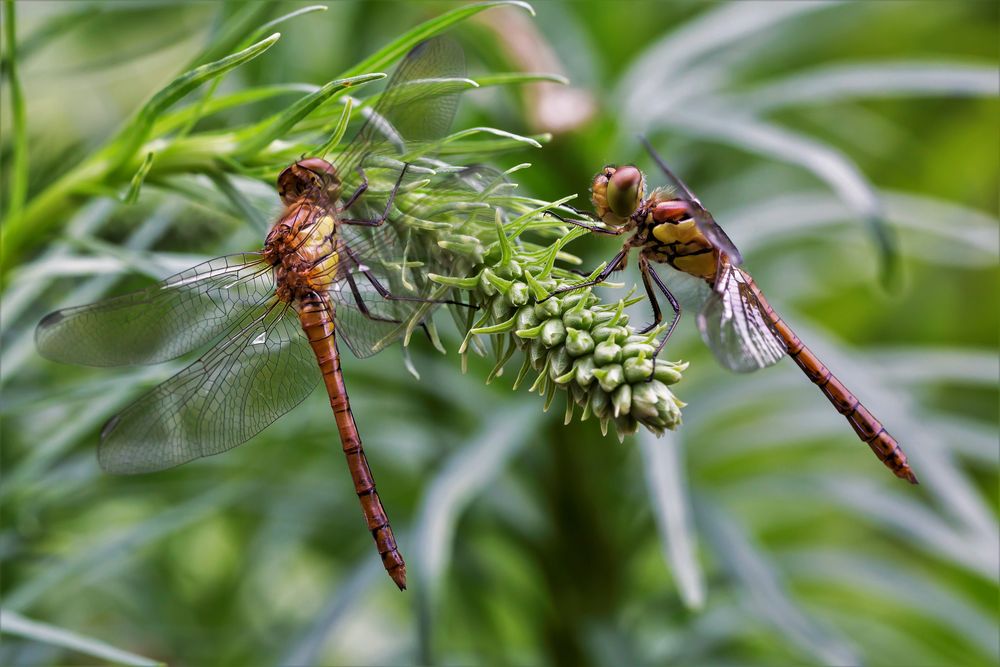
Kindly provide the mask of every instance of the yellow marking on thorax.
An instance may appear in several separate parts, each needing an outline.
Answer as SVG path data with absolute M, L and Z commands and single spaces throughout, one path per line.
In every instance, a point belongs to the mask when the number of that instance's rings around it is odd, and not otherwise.
M 309 273 L 316 286 L 329 285 L 336 277 L 339 260 L 339 254 L 336 249 L 335 220 L 327 215 L 317 220 L 315 224 L 300 231 L 299 236 L 302 244 L 298 251 L 298 255 L 307 261 L 317 262 Z
M 658 225 L 653 228 L 652 233 L 655 238 L 660 241 L 667 244 L 675 242 L 679 243 L 702 242 L 707 246 L 708 242 L 698 229 L 694 220 L 688 220 L 677 224 L 671 223 L 663 223 Z
M 710 251 L 711 245 L 698 228 L 694 220 L 687 220 L 680 223 L 662 223 L 653 227 L 652 236 L 666 247 L 660 249 L 671 266 L 692 276 L 711 280 L 715 276 L 717 260 L 714 252 Z
M 672 265 L 678 269 L 690 275 L 707 279 L 711 279 L 715 277 L 717 261 L 714 253 L 709 252 L 697 255 L 678 256 L 673 258 Z

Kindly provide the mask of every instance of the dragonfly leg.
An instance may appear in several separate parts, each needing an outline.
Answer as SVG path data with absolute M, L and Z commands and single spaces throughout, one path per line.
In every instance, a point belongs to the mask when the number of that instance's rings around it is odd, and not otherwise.
M 368 319 L 396 324 L 403 324 L 402 320 L 380 316 L 372 313 L 365 302 L 353 277 L 349 273 L 346 278 L 356 304 L 360 313 Z M 419 325 L 422 329 L 429 340 L 433 340 L 430 331 L 425 322 L 421 321 Z
M 560 205 L 572 211 L 576 214 L 590 219 L 599 223 L 600 219 L 594 212 L 578 208 L 568 203 Z
M 641 276 L 646 293 L 653 311 L 653 321 L 647 326 L 637 331 L 640 334 L 646 334 L 660 324 L 663 318 L 662 312 L 652 286 L 649 275 L 650 269 L 648 265 L 648 261 L 644 256 L 640 255 L 639 262 Z
M 362 270 L 361 272 L 368 280 L 381 297 L 388 300 L 395 301 L 403 301 L 427 303 L 456 305 L 465 307 L 476 310 L 477 306 L 459 301 L 455 300 L 441 299 L 434 299 L 423 297 L 398 296 L 393 294 L 368 270 Z
M 371 271 L 364 267 L 353 250 L 345 244 L 341 247 L 359 269 L 359 273 L 365 276 L 371 285 L 382 298 L 393 301 L 403 301 L 440 304 L 456 305 L 474 309 L 478 308 L 472 304 L 467 304 L 461 301 L 441 299 L 433 299 L 422 297 L 418 297 L 400 296 L 392 294 L 389 289 L 385 287 Z M 352 289 L 355 287 L 352 281 Z
M 649 284 L 647 281 L 647 275 L 654 282 L 667 299 L 674 313 L 674 317 L 657 346 L 653 356 L 654 366 L 655 371 L 655 359 L 662 350 L 673 332 L 681 316 L 681 306 L 662 280 L 647 263 L 640 262 L 643 280 L 647 290 L 651 292 Z
M 611 273 L 624 267 L 624 262 L 631 248 L 626 245 L 611 261 L 601 272 L 598 276 L 591 280 L 586 281 L 557 289 L 544 298 L 539 301 L 542 302 L 554 296 L 562 293 L 574 291 L 600 284 L 606 281 Z
M 624 228 L 620 229 L 609 229 L 602 227 L 587 224 L 583 221 L 575 220 L 560 215 L 548 209 L 545 213 L 565 223 L 580 227 L 594 233 L 602 234 L 612 236 L 618 236 L 625 232 Z M 584 215 L 595 221 L 600 221 L 594 215 L 574 208 L 573 210 L 579 214 Z
M 369 186 L 369 182 L 365 173 L 360 166 L 356 169 L 362 180 L 361 184 L 357 188 L 341 209 L 341 211 L 347 210 L 358 201 L 358 200 L 367 190 Z
M 341 219 L 340 221 L 347 224 L 375 227 L 380 226 L 387 220 L 396 195 L 403 179 L 409 167 L 409 163 L 405 163 L 390 193 L 383 212 L 380 216 L 374 219 Z M 359 172 L 364 180 L 362 184 L 358 189 L 364 192 L 362 188 L 367 189 L 368 185 L 367 177 L 365 176 L 363 171 L 359 168 Z M 344 211 L 361 195 L 356 191 L 355 193 L 344 207 Z

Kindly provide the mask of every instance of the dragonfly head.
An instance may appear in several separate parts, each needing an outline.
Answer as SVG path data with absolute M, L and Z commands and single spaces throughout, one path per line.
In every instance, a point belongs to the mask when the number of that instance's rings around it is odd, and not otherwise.
M 592 202 L 598 215 L 607 225 L 620 226 L 626 223 L 639 207 L 643 200 L 645 183 L 643 174 L 639 169 L 631 165 L 619 167 L 609 165 L 596 175 L 592 183 L 591 194 Z
M 320 158 L 306 158 L 293 164 L 281 172 L 277 180 L 278 192 L 284 204 L 289 205 L 308 195 L 322 195 L 333 199 L 337 198 L 340 187 L 340 181 L 333 166 L 328 162 Z

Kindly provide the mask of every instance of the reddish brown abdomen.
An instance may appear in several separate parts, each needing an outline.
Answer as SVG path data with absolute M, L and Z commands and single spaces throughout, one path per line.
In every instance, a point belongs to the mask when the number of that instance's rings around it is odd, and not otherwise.
M 374 479 L 364 453 L 362 442 L 350 406 L 341 370 L 339 353 L 336 343 L 332 305 L 316 294 L 302 300 L 298 305 L 300 322 L 318 361 L 337 424 L 348 465 L 367 525 L 374 539 L 386 571 L 401 590 L 406 588 L 406 572 L 405 563 L 397 547 L 392 529 L 375 487 Z
M 774 327 L 784 341 L 789 355 L 808 377 L 818 387 L 841 414 L 845 416 L 860 439 L 869 445 L 878 458 L 898 477 L 914 484 L 919 482 L 907 462 L 907 458 L 898 443 L 862 404 L 802 342 L 799 338 L 769 305 L 761 291 L 750 277 L 745 276 Z

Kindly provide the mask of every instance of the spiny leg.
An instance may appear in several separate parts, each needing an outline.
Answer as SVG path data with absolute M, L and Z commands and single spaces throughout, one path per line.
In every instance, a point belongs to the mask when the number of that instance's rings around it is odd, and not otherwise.
M 348 224 L 375 227 L 380 226 L 387 220 L 399 188 L 404 177 L 409 167 L 409 163 L 405 163 L 390 193 L 383 212 L 378 218 L 372 219 L 342 219 L 339 221 Z M 347 210 L 368 187 L 368 180 L 360 166 L 358 170 L 362 177 L 363 182 L 344 206 L 342 210 Z
M 424 297 L 420 297 L 400 296 L 392 294 L 377 278 L 369 269 L 365 268 L 353 250 L 345 244 L 340 245 L 346 253 L 358 268 L 360 273 L 365 276 L 377 293 L 383 298 L 392 301 L 402 301 L 439 304 L 456 305 L 475 309 L 477 307 L 460 301 L 443 299 L 432 299 Z
M 663 318 L 662 312 L 652 286 L 649 274 L 650 270 L 648 266 L 648 262 L 644 256 L 640 255 L 639 262 L 640 272 L 645 290 L 649 301 L 653 311 L 653 322 L 646 326 L 636 332 L 640 334 L 646 334 L 660 324 Z
M 597 285 L 606 281 L 610 275 L 622 265 L 630 249 L 627 245 L 621 250 L 601 272 L 596 278 L 586 281 L 557 289 L 541 300 L 542 302 L 556 295 Z
M 367 190 L 369 186 L 369 182 L 363 169 L 359 165 L 356 170 L 363 181 L 357 188 L 341 209 L 341 211 L 345 211 L 355 204 L 358 200 Z
M 640 267 L 647 290 L 651 290 L 647 281 L 647 276 L 651 278 L 667 299 L 671 306 L 674 312 L 674 318 L 663 335 L 653 355 L 654 369 L 655 371 L 655 359 L 662 350 L 673 332 L 681 316 L 681 306 L 662 280 L 649 265 L 648 262 L 640 262 Z
M 589 225 L 582 221 L 570 219 L 559 214 L 551 210 L 547 210 L 545 213 L 565 223 L 580 227 L 594 233 L 602 234 L 612 236 L 617 236 L 624 233 L 624 228 L 620 229 L 609 229 L 593 225 Z M 585 215 L 591 219 L 599 222 L 601 221 L 592 214 L 576 209 L 571 209 L 581 215 Z
M 382 316 L 372 313 L 368 306 L 365 302 L 353 277 L 348 273 L 346 280 L 351 290 L 355 302 L 360 313 L 365 317 L 371 320 L 395 324 L 403 324 L 402 320 Z M 429 340 L 433 340 L 429 329 L 424 321 L 420 321 L 419 325 L 422 329 Z

